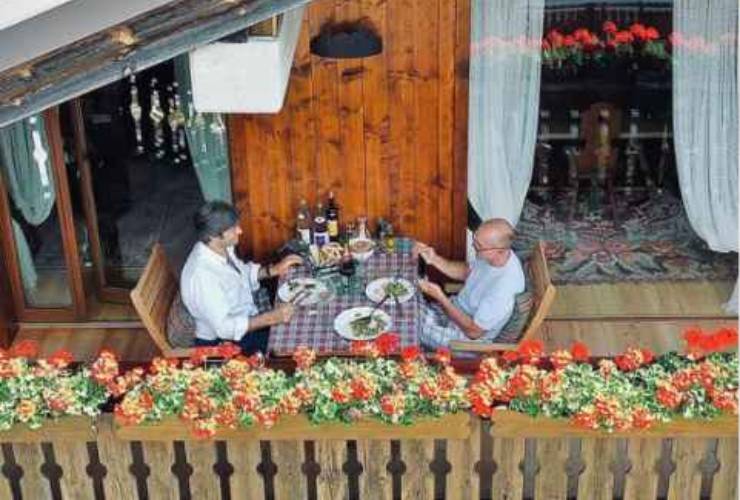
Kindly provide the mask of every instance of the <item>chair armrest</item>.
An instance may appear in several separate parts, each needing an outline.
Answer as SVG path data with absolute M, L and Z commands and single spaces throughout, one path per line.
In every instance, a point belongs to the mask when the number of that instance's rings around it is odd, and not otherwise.
M 459 351 L 480 352 L 484 353 L 508 351 L 516 348 L 518 344 L 500 343 L 483 343 L 475 341 L 451 340 L 449 343 L 449 348 L 453 351 Z

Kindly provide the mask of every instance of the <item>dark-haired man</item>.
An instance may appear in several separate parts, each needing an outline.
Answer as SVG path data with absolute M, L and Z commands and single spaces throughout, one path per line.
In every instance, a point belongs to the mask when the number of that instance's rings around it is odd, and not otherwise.
M 195 319 L 196 331 L 195 346 L 212 346 L 224 341 L 231 341 L 239 344 L 245 353 L 250 354 L 257 351 L 266 352 L 270 325 L 289 322 L 293 313 L 293 306 L 289 304 L 281 305 L 272 310 L 261 313 L 254 301 L 254 294 L 260 287 L 260 281 L 285 274 L 290 267 L 302 263 L 301 258 L 291 254 L 272 266 L 241 261 L 235 254 L 234 249 L 242 232 L 236 210 L 229 203 L 213 201 L 204 204 L 195 214 L 194 221 L 199 241 L 194 246 L 184 265 L 181 276 L 181 292 L 183 303 Z

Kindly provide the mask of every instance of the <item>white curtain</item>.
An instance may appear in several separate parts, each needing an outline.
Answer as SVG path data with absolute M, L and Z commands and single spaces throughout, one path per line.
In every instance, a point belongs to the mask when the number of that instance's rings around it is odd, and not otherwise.
M 674 0 L 673 14 L 674 32 L 673 67 L 673 108 L 674 138 L 681 193 L 691 225 L 713 250 L 725 252 L 738 250 L 738 53 L 737 45 L 738 11 L 737 0 Z M 725 307 L 737 314 L 737 282 L 732 297 Z
M 482 220 L 497 217 L 505 218 L 515 225 L 519 218 L 531 179 L 538 121 L 541 55 L 541 42 L 543 27 L 544 0 L 473 0 L 471 16 L 471 46 L 469 95 L 468 196 L 471 204 Z

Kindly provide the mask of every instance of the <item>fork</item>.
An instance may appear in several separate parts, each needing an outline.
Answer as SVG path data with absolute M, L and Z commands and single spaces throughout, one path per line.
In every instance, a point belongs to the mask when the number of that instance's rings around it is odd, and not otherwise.
M 369 314 L 365 316 L 358 318 L 355 319 L 355 321 L 369 319 L 371 322 L 374 314 L 378 309 L 390 296 L 390 295 L 386 293 L 382 300 L 376 304 Z

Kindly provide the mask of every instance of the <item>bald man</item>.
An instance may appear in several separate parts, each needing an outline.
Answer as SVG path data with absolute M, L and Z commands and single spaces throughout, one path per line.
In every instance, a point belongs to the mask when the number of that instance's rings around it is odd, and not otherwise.
M 447 347 L 450 340 L 473 340 L 490 341 L 496 338 L 513 312 L 516 295 L 525 290 L 525 279 L 521 262 L 511 249 L 514 232 L 513 228 L 505 219 L 491 219 L 482 223 L 473 236 L 473 244 L 476 254 L 475 260 L 469 265 L 464 262 L 452 261 L 438 255 L 432 247 L 419 242 L 414 245 L 414 254 L 453 280 L 466 282 L 459 294 L 453 298 L 448 297 L 438 285 L 425 279 L 419 281 L 419 287 L 426 296 L 433 301 L 433 305 L 425 304 L 422 311 L 421 342 L 427 348 Z

